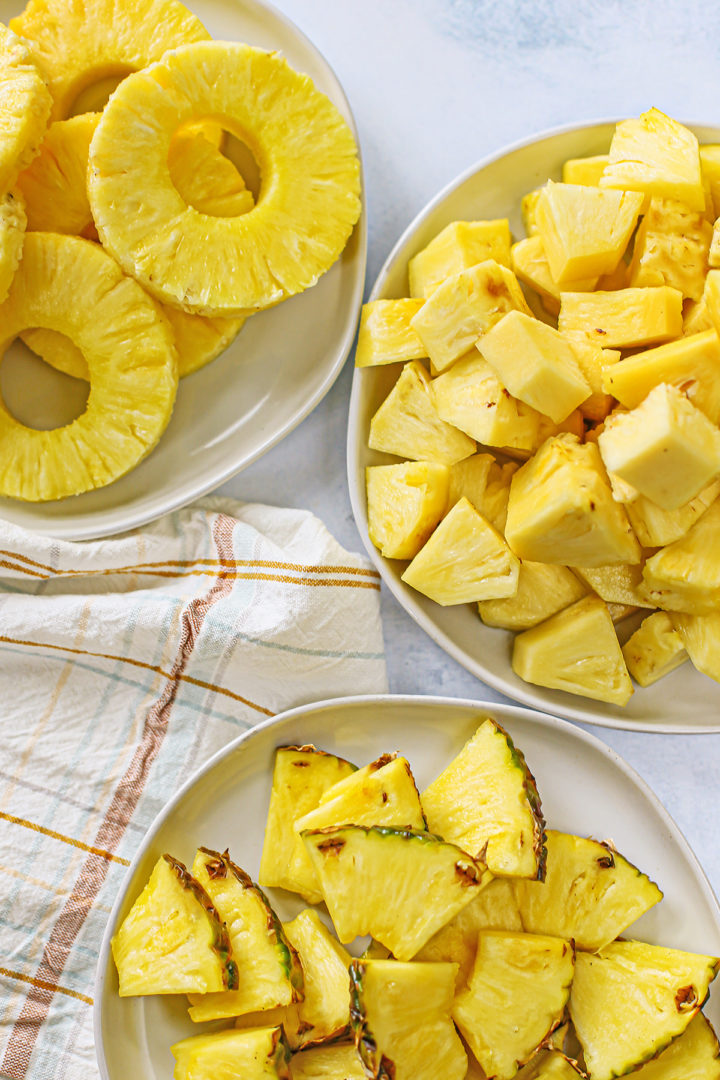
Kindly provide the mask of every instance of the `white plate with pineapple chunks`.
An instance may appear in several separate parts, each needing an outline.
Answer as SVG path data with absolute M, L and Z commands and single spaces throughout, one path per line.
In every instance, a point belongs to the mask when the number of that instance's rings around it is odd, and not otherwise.
M 579 910 L 600 914 L 600 922 L 608 917 L 608 911 L 626 910 L 627 890 L 632 893 L 635 918 L 639 910 L 645 913 L 631 925 L 627 916 L 622 924 L 625 938 L 714 957 L 720 954 L 720 909 L 702 870 L 681 834 L 657 799 L 640 778 L 611 750 L 595 737 L 562 720 L 516 707 L 453 699 L 380 696 L 322 702 L 292 710 L 250 731 L 218 754 L 173 798 L 146 835 L 113 908 L 100 953 L 95 999 L 96 1046 L 103 1080 L 122 1080 L 130 1074 L 141 1080 L 166 1080 L 173 1068 L 172 1045 L 190 1036 L 215 1030 L 219 1026 L 193 1025 L 188 1016 L 188 1001 L 182 994 L 119 997 L 118 974 L 111 951 L 111 942 L 136 902 L 154 867 L 166 852 L 190 867 L 200 846 L 219 852 L 229 849 L 229 857 L 256 881 L 278 873 L 288 873 L 295 862 L 284 857 L 268 859 L 263 846 L 278 747 L 300 747 L 299 751 L 286 751 L 286 770 L 279 788 L 283 790 L 287 771 L 296 777 L 308 775 L 309 747 L 318 747 L 328 764 L 320 787 L 305 808 L 315 805 L 323 790 L 348 772 L 339 772 L 335 758 L 329 760 L 326 755 L 335 755 L 360 767 L 375 761 L 367 777 L 379 777 L 380 765 L 388 765 L 387 754 L 397 753 L 405 756 L 412 771 L 411 790 L 416 801 L 419 791 L 426 816 L 437 824 L 457 779 L 444 789 L 432 783 L 471 740 L 483 749 L 483 756 L 472 761 L 473 770 L 479 760 L 487 760 L 494 776 L 514 776 L 509 788 L 504 780 L 496 786 L 500 790 L 508 790 L 518 782 L 525 799 L 512 795 L 513 814 L 504 820 L 503 830 L 516 840 L 500 841 L 498 849 L 486 848 L 487 863 L 505 857 L 514 850 L 518 858 L 525 858 L 524 846 L 517 838 L 528 835 L 524 827 L 514 832 L 519 816 L 529 810 L 533 828 L 537 827 L 537 803 L 528 791 L 532 788 L 524 771 L 526 765 L 535 780 L 542 804 L 542 813 L 548 828 L 580 837 L 612 842 L 613 848 L 595 848 L 591 858 L 598 858 L 598 866 L 586 874 L 592 880 L 608 872 L 616 883 L 606 895 L 613 897 L 608 910 L 602 884 L 594 901 L 586 905 L 578 901 Z M 372 880 L 369 888 L 359 890 L 357 901 L 344 906 L 354 917 L 387 920 L 401 904 L 392 905 L 402 885 Z M 268 888 L 267 892 L 274 910 L 284 924 L 309 905 L 298 895 L 279 888 Z M 138 959 L 137 938 L 126 932 L 121 946 L 116 940 L 116 955 L 123 953 L 130 963 L 124 969 L 124 978 L 144 980 L 152 965 Z M 398 787 L 388 781 L 382 784 L 375 780 L 375 806 L 388 806 L 403 819 L 408 812 L 407 801 L 401 805 Z M 489 785 L 469 783 L 467 777 L 462 787 L 467 792 L 482 792 L 483 799 L 503 805 L 503 796 L 489 793 Z M 716 1025 L 720 1019 L 720 1003 L 712 993 L 703 1010 L 710 1022 Z M 455 873 L 453 891 L 476 886 L 477 881 L 467 880 L 468 867 L 480 865 L 469 858 L 463 866 L 465 885 L 459 885 Z M 361 914 L 361 898 L 379 891 L 381 902 L 371 905 Z M 337 800 L 330 798 L 317 809 L 327 819 Z M 548 927 L 541 929 L 537 922 L 542 906 L 534 914 L 533 933 L 553 933 Z M 495 724 L 505 730 L 524 759 L 519 759 Z M 574 904 L 567 902 L 552 907 L 564 917 Z M 173 964 L 165 958 L 153 971 L 164 970 L 164 979 Z M 350 945 L 350 952 L 359 953 L 368 944 L 367 939 Z M 395 928 L 387 931 L 405 936 L 404 922 L 395 921 Z M 433 806 L 426 789 L 432 784 L 435 792 Z M 715 1079 L 718 1074 L 715 1061 L 715 1071 L 698 1073 Z M 363 792 L 373 789 L 373 783 L 367 780 L 363 782 Z M 218 1025 L 226 1029 L 234 1023 L 231 1018 Z M 187 962 L 182 972 L 199 970 Z M 203 1002 L 201 996 L 193 999 L 193 1009 Z M 531 878 L 535 871 L 532 866 L 523 869 Z M 138 982 L 132 988 L 125 982 L 125 988 L 138 993 Z M 497 757 L 487 749 L 491 746 L 499 748 Z M 290 794 L 274 805 L 286 805 Z M 697 997 L 705 997 L 705 989 L 700 986 Z M 394 842 L 386 832 L 375 836 L 388 839 Z M 551 846 L 548 858 L 548 867 L 555 849 Z M 538 885 L 522 885 L 533 890 L 543 888 Z M 521 926 L 514 921 L 512 929 L 520 932 Z M 485 741 L 478 744 L 479 733 L 484 733 Z M 299 760 L 305 769 L 293 769 Z M 352 799 L 358 799 L 357 784 Z M 407 839 L 401 842 L 406 848 L 411 841 Z M 323 888 L 328 889 L 327 879 L 323 878 Z M 452 801 L 453 807 L 466 799 Z M 629 867 L 618 852 L 634 866 Z M 635 1012 L 631 1028 L 637 1025 Z M 539 845 L 534 845 L 533 850 L 537 856 Z M 418 885 L 418 891 L 425 888 L 424 882 Z M 658 886 L 664 895 L 659 901 Z M 409 834 L 400 832 L 398 836 L 407 838 Z M 300 804 L 293 801 L 293 811 Z M 338 845 L 336 836 L 329 839 Z M 638 878 L 635 866 L 642 872 Z M 324 909 L 318 909 L 326 920 Z M 261 855 L 265 869 L 261 871 Z M 690 996 L 684 993 L 683 1002 Z
M 361 536 L 386 585 L 409 614 L 447 652 L 482 681 L 523 704 L 592 724 L 633 730 L 684 733 L 720 731 L 720 686 L 687 662 L 645 689 L 637 686 L 629 701 L 622 705 L 572 694 L 524 681 L 512 670 L 513 632 L 480 621 L 476 603 L 451 603 L 444 607 L 402 580 L 409 558 L 385 558 L 369 538 L 366 471 L 370 466 L 395 465 L 410 454 L 380 452 L 367 446 L 371 420 L 397 382 L 403 364 L 369 359 L 370 366 L 356 367 L 353 382 L 348 439 L 348 471 L 352 506 Z M 605 122 L 559 129 L 514 146 L 470 169 L 439 194 L 410 225 L 388 257 L 371 293 L 371 301 L 409 297 L 408 262 L 447 226 L 456 221 L 490 221 L 507 218 L 515 241 L 527 235 L 521 207 L 522 198 L 550 180 L 559 181 L 566 161 L 607 154 L 616 124 Z M 651 609 L 647 608 L 617 623 L 618 636 L 623 644 Z M 691 128 L 701 144 L 720 142 L 720 128 L 695 126 Z M 546 322 L 552 321 L 537 292 L 525 289 L 533 313 Z M 623 694 L 629 694 L 630 682 L 626 671 L 622 672 Z M 474 353 L 471 327 L 464 348 Z M 440 567 L 427 566 L 427 573 L 441 578 Z M 565 600 L 565 604 L 577 601 L 585 586 Z M 598 670 L 605 663 L 596 646 Z M 520 402 L 520 414 L 535 412 Z M 511 299 L 509 307 L 522 307 L 523 301 Z M 509 569 L 498 564 L 498 580 Z M 455 460 L 473 451 L 460 448 Z M 478 440 L 479 452 L 493 450 Z M 432 374 L 444 373 L 446 368 L 434 366 Z M 526 558 L 544 560 L 544 555 L 522 555 Z M 407 485 L 422 482 L 408 475 Z M 418 558 L 417 577 L 424 575 Z M 412 300 L 414 313 L 422 300 Z M 457 437 L 468 440 L 466 434 L 456 430 Z M 500 452 L 499 461 L 511 461 Z M 594 610 L 589 621 L 596 627 Z M 412 360 L 418 367 L 427 361 Z M 613 615 L 621 615 L 619 603 Z M 574 440 L 570 433 L 560 439 Z
M 108 485 L 70 498 L 38 503 L 0 498 L 0 515 L 18 525 L 64 539 L 82 539 L 120 532 L 135 527 L 207 493 L 265 453 L 300 423 L 327 393 L 340 372 L 352 343 L 363 292 L 366 255 L 366 226 L 363 212 L 341 256 L 312 288 L 250 318 L 222 354 L 206 366 L 181 379 L 171 420 L 156 448 L 138 466 Z M 331 68 L 311 42 L 276 8 L 259 0 L 190 0 L 187 6 L 216 41 L 243 42 L 283 57 L 295 71 L 309 75 L 318 91 L 330 99 L 357 138 L 349 104 Z M 12 413 L 22 422 L 45 429 L 68 423 L 84 411 L 88 384 L 52 369 L 16 340 L 7 353 L 2 364 L 2 393 Z M 82 87 L 80 110 L 92 100 L 96 87 L 99 100 L 117 81 L 117 71 L 97 72 L 97 86 Z M 21 12 L 22 3 L 0 0 L 0 20 L 6 23 Z M 237 157 L 235 162 L 242 172 L 248 158 Z

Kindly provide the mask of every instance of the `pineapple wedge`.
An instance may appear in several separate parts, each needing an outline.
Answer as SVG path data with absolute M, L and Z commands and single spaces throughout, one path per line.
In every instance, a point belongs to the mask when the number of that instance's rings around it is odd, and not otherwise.
M 679 637 L 685 652 L 695 668 L 715 681 L 720 682 L 720 610 L 707 614 L 690 614 L 672 613 L 672 624 Z
M 574 940 L 576 948 L 592 952 L 602 949 L 647 911 L 662 899 L 663 893 L 650 879 L 609 845 L 554 830 L 547 830 L 547 847 L 546 875 L 544 882 L 514 881 L 515 897 L 524 931 Z
M 474 967 L 467 988 L 456 997 L 452 1016 L 488 1079 L 510 1080 L 561 1021 L 568 1000 L 574 967 L 574 950 L 571 942 L 548 936 L 492 931 L 480 932 Z
M 536 784 L 522 754 L 514 745 L 510 736 L 490 718 L 486 718 L 460 752 L 422 795 L 422 803 L 430 830 L 441 835 L 474 857 L 482 860 L 494 875 L 515 876 L 542 879 L 544 875 L 544 820 Z
M 23 197 L 16 192 L 7 194 L 0 199 L 0 304 L 6 299 L 21 259 L 26 225 L 26 215 Z
M 448 508 L 452 508 L 462 497 L 466 497 L 477 510 L 490 520 L 489 515 L 483 511 L 488 485 L 491 480 L 493 467 L 497 468 L 493 455 L 488 453 L 477 453 L 450 467 L 449 477 Z
M 504 535 L 506 526 L 507 512 L 512 479 L 519 467 L 516 462 L 510 462 L 503 464 L 496 462 L 491 465 L 488 475 L 487 485 L 480 504 L 477 508 L 499 533 Z
M 427 828 L 419 794 L 407 758 L 386 754 L 343 779 L 325 791 L 317 807 L 295 820 L 294 827 L 297 833 L 345 824 L 371 826 L 378 825 L 421 831 Z
M 443 606 L 514 595 L 517 590 L 520 563 L 501 535 L 472 505 L 466 498 L 461 498 L 449 512 L 402 574 L 404 582 Z
M 111 941 L 112 952 L 119 976 L 119 993 L 121 997 L 153 994 L 204 993 L 235 989 L 238 984 L 238 971 L 227 930 L 206 892 L 184 865 L 166 854 L 157 861 L 147 884 Z
M 570 1014 L 582 1048 L 587 1069 L 594 1080 L 611 1080 L 637 1067 L 655 1056 L 686 1030 L 693 1018 L 699 1011 L 720 963 L 717 958 L 651 945 L 637 941 L 617 941 L 608 945 L 596 954 L 578 953 L 570 1001 Z
M 395 465 L 367 467 L 366 475 L 369 538 L 386 558 L 412 559 L 428 539 L 445 512 L 448 504 L 450 472 L 447 466 L 433 462 L 411 462 Z
M 573 1062 L 557 1049 L 540 1050 L 525 1067 L 521 1069 L 516 1075 L 517 1080 L 579 1080 L 583 1075 Z
M 315 910 L 305 909 L 291 922 L 284 924 L 285 935 L 300 957 L 304 974 L 304 997 L 298 1008 L 300 1046 L 309 1046 L 343 1037 L 348 1033 L 350 1021 L 348 986 L 348 968 L 352 958 L 325 926 Z
M 350 965 L 351 989 L 351 1013 L 356 1045 L 368 1077 L 378 1080 L 464 1080 L 468 1064 L 466 1055 L 451 1019 L 456 968 L 455 964 L 433 963 L 401 963 L 391 960 L 354 961 Z
M 588 339 L 604 347 L 621 348 L 654 344 L 667 341 L 682 335 L 682 295 L 679 290 L 666 286 L 641 288 L 626 288 L 613 291 L 587 293 L 583 292 L 562 292 L 558 328 L 562 334 L 585 333 Z
M 645 214 L 635 237 L 628 284 L 632 287 L 668 285 L 679 290 L 684 296 L 699 302 L 703 295 L 713 229 L 702 212 L 690 210 L 685 205 L 674 200 L 653 198 Z
M 563 163 L 562 174 L 562 180 L 563 184 L 598 186 L 600 178 L 609 161 L 609 155 L 605 154 L 581 158 L 568 159 Z
M 448 225 L 435 236 L 428 245 L 408 261 L 410 297 L 426 299 L 444 280 L 453 275 L 490 259 L 506 267 L 511 268 L 510 246 L 511 238 L 508 219 L 500 219 L 488 221 L 457 221 Z
M 428 833 L 379 827 L 346 826 L 305 832 L 302 836 L 322 886 L 323 896 L 340 941 L 346 944 L 359 935 L 368 934 L 387 947 L 398 960 L 409 961 L 437 930 L 473 899 L 490 880 L 490 875 L 482 863 L 471 858 L 456 846 Z M 393 904 L 388 904 L 388 894 L 393 896 Z
M 659 547 L 666 546 L 683 537 L 714 501 L 720 492 L 720 480 L 715 480 L 681 508 L 671 511 L 665 511 L 640 495 L 625 507 L 629 520 L 640 543 L 645 547 Z
M 426 350 L 409 322 L 418 311 L 424 301 L 413 299 L 382 299 L 366 303 L 362 308 L 355 359 L 355 365 L 359 368 L 426 358 Z
M 353 1080 L 367 1080 L 367 1075 L 354 1045 L 326 1045 L 306 1050 L 294 1055 L 291 1061 L 292 1076 L 293 1080 Z
M 264 1027 L 251 1030 L 238 1030 L 221 1031 L 189 1037 L 173 1045 L 171 1051 L 176 1059 L 172 1080 L 292 1080 L 289 1067 L 290 1051 L 280 1027 Z
M 674 627 L 670 617 L 666 612 L 658 611 L 648 616 L 630 637 L 622 648 L 623 653 L 630 675 L 643 687 L 649 686 L 674 670 L 688 659 L 682 638 Z M 684 619 L 693 617 L 679 616 Z
M 634 607 L 653 607 L 641 592 L 642 580 L 642 569 L 640 565 L 625 565 L 621 564 L 607 567 L 573 567 L 573 571 L 585 583 L 604 601 L 608 604 L 628 605 Z
M 19 174 L 34 158 L 44 135 L 50 118 L 52 99 L 42 74 L 35 62 L 34 49 L 30 42 L 19 40 L 26 35 L 23 28 L 8 28 L 0 23 L 0 155 L 0 196 L 4 196 L 14 185 Z
M 512 267 L 518 279 L 528 285 L 538 293 L 546 310 L 556 317 L 560 309 L 561 288 L 553 279 L 540 234 L 534 234 L 514 244 L 511 250 L 512 260 Z M 598 277 L 572 281 L 573 291 L 592 291 L 598 283 Z
M 633 694 L 633 688 L 606 603 L 594 596 L 587 596 L 544 622 L 515 636 L 511 667 L 519 677 L 530 683 L 624 706 Z
M 720 501 L 716 499 L 709 509 L 701 516 L 682 538 L 661 549 L 647 560 L 643 569 L 643 591 L 650 602 L 666 610 L 695 614 L 709 614 L 720 608 Z
M 720 1048 L 717 1037 L 710 1024 L 702 1013 L 698 1013 L 683 1033 L 671 1042 L 669 1046 L 656 1057 L 632 1073 L 636 1080 L 720 1080 Z
M 479 602 L 478 611 L 481 619 L 487 625 L 509 630 L 524 630 L 533 627 L 587 595 L 588 590 L 569 568 L 557 565 L 523 560 L 520 565 L 517 592 L 513 597 Z

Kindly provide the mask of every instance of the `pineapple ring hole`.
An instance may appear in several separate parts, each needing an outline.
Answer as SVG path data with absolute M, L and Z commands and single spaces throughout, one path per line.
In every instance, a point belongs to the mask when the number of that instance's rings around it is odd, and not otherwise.
M 111 95 L 120 83 L 129 75 L 133 73 L 135 69 L 127 65 L 118 64 L 104 67 L 85 73 L 79 85 L 68 114 L 70 117 L 92 112 L 101 112 L 104 108 Z
M 262 176 L 260 167 L 250 147 L 232 132 L 224 129 L 224 138 L 222 152 L 235 166 L 242 176 L 255 201 L 259 198 L 262 182 Z
M 18 338 L 7 349 L 0 364 L 0 395 L 7 410 L 21 425 L 36 430 L 53 430 L 67 426 L 86 411 L 90 387 L 88 382 L 62 373 L 43 361 Z

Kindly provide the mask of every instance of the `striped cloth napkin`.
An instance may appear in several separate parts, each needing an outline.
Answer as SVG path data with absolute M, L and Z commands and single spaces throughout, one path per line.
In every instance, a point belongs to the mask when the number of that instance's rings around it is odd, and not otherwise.
M 377 574 L 364 558 L 344 551 L 311 513 L 213 499 L 180 511 L 142 530 L 107 540 L 71 544 L 40 537 L 0 521 L 0 710 L 0 1076 L 14 1080 L 90 1080 L 98 1075 L 92 1035 L 92 997 L 96 960 L 104 927 L 128 866 L 148 825 L 181 784 L 213 753 L 254 724 L 292 706 L 339 695 L 383 692 L 386 687 Z

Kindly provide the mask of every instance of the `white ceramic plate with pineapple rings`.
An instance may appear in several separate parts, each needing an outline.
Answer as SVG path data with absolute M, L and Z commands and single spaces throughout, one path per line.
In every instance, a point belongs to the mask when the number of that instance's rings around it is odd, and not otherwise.
M 720 908 L 696 859 L 676 825 L 644 782 L 601 740 L 564 721 L 517 707 L 445 698 L 379 696 L 337 700 L 300 707 L 264 723 L 222 750 L 174 797 L 149 830 L 112 911 L 101 950 L 94 998 L 96 1046 L 103 1080 L 165 1080 L 172 1075 L 171 1043 L 193 1032 L 184 997 L 119 998 L 117 974 L 110 953 L 110 940 L 144 885 L 157 858 L 166 851 L 190 863 L 199 844 L 229 853 L 255 880 L 259 866 L 276 747 L 310 743 L 362 765 L 393 749 L 407 756 L 421 792 L 437 776 L 479 725 L 478 717 L 490 715 L 508 730 L 536 779 L 546 820 L 551 827 L 613 841 L 620 852 L 658 883 L 665 898 L 632 927 L 631 936 L 654 943 L 720 956 Z M 291 919 L 306 905 L 282 890 L 268 890 L 281 920 Z M 704 1009 L 715 1026 L 720 1022 L 720 992 L 716 991 Z
M 210 491 L 261 456 L 299 424 L 330 389 L 345 361 L 353 341 L 364 285 L 366 255 L 366 229 L 364 212 L 340 258 L 312 289 L 250 319 L 230 347 L 207 367 L 181 380 L 173 416 L 158 446 L 135 470 L 105 488 L 60 501 L 35 504 L 0 498 L 0 516 L 24 527 L 64 539 L 82 539 L 115 533 L 139 526 Z M 214 39 L 239 41 L 282 53 L 292 67 L 311 76 L 317 88 L 329 97 L 357 135 L 348 102 L 332 70 L 310 41 L 281 12 L 259 0 L 187 0 L 186 6 L 198 16 Z M 48 418 L 57 419 L 58 398 L 65 400 L 68 409 L 80 405 L 82 384 L 49 369 L 17 342 L 6 353 L 0 384 L 20 419 L 38 421 L 46 427 Z M 21 0 L 0 0 L 0 21 L 6 22 L 23 8 Z
M 691 668 L 689 661 L 650 688 L 635 687 L 635 693 L 625 708 L 526 683 L 513 673 L 510 661 L 514 634 L 484 625 L 472 604 L 442 607 L 406 585 L 400 577 L 408 563 L 384 558 L 369 540 L 365 486 L 366 466 L 395 463 L 400 459 L 368 449 L 369 421 L 394 384 L 402 367 L 398 364 L 355 370 L 351 397 L 348 438 L 348 472 L 351 500 L 356 522 L 368 552 L 395 598 L 432 639 L 479 679 L 509 697 L 528 706 L 605 727 L 671 733 L 705 733 L 720 730 L 720 685 Z M 564 160 L 607 152 L 615 125 L 615 121 L 556 129 L 505 150 L 471 168 L 437 195 L 410 225 L 391 252 L 372 290 L 371 299 L 408 296 L 407 262 L 444 227 L 454 220 L 509 218 L 512 233 L 517 239 L 525 235 L 520 210 L 521 197 L 550 178 L 560 180 Z M 690 125 L 701 142 L 720 142 L 720 128 Z M 618 628 L 622 641 L 638 625 L 630 619 Z

